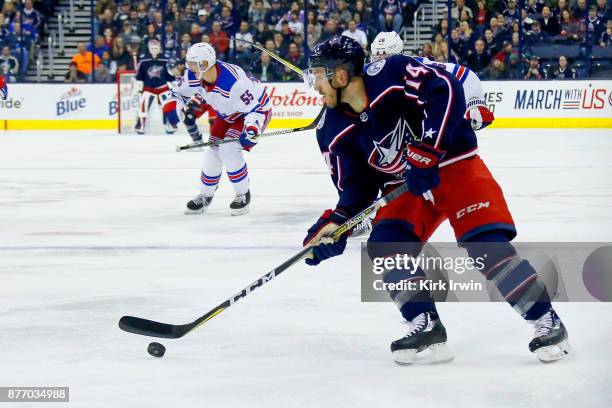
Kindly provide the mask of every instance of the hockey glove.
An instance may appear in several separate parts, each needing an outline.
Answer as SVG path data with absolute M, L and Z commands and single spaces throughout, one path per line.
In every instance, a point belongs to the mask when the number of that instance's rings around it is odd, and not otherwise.
M 494 120 L 494 114 L 487 107 L 482 101 L 477 100 L 473 99 L 467 105 L 468 110 L 466 112 L 465 117 L 470 123 L 473 130 L 479 130 L 484 128 L 491 124 Z
M 305 262 L 312 266 L 317 265 L 322 261 L 329 258 L 340 255 L 345 251 L 348 234 L 343 235 L 339 240 L 335 241 L 330 236 L 339 226 L 346 221 L 346 216 L 340 212 L 327 209 L 322 215 L 315 224 L 308 229 L 307 234 L 303 242 L 303 246 L 313 246 L 312 252 L 306 257 Z
M 407 157 L 409 167 L 405 174 L 405 178 L 409 191 L 415 195 L 420 195 L 438 186 L 440 182 L 440 178 L 438 173 L 439 169 L 438 165 L 445 152 L 437 149 L 432 146 L 421 143 L 416 145 L 409 145 Z
M 239 139 L 239 141 L 244 150 L 250 151 L 257 143 L 257 139 L 259 136 L 259 130 L 256 126 L 252 125 L 247 125 L 243 131 Z
M 8 95 L 8 90 L 5 78 L 4 77 L 0 75 L 0 97 L 4 100 L 6 100 Z

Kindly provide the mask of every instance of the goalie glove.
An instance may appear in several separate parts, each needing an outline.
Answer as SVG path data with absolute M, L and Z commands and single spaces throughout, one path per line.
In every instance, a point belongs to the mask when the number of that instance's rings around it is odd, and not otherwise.
M 476 131 L 484 128 L 491 124 L 494 120 L 494 114 L 488 108 L 482 100 L 477 99 L 473 99 L 468 102 L 465 117 L 470 122 L 472 129 Z

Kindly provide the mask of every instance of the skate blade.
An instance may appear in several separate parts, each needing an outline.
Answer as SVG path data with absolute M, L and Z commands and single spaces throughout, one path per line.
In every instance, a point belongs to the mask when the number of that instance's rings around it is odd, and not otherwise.
M 186 209 L 184 213 L 184 214 L 189 215 L 195 215 L 207 213 L 208 207 L 204 207 L 204 208 L 200 210 L 196 210 Z
M 543 347 L 535 351 L 537 358 L 543 363 L 549 363 L 554 362 L 568 357 L 572 354 L 572 350 L 567 340 L 563 340 L 563 341 L 555 345 Z
M 397 350 L 392 353 L 394 361 L 399 365 L 426 365 L 450 362 L 455 358 L 446 343 L 440 343 L 438 344 L 433 344 L 426 349 L 416 353 L 416 349 Z
M 246 214 L 249 212 L 249 208 L 248 206 L 241 209 L 231 209 L 231 213 L 230 211 L 231 216 L 238 216 Z

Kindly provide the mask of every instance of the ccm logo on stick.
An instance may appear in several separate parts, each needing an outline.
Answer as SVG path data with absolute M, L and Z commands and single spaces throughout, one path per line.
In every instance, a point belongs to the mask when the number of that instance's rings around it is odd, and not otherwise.
M 490 202 L 488 200 L 487 202 L 483 202 L 471 205 L 463 209 L 459 210 L 456 214 L 456 218 L 459 219 L 466 214 L 468 214 L 481 209 L 483 208 L 487 208 L 490 206 Z
M 428 165 L 431 163 L 431 159 L 427 157 L 425 157 L 413 151 L 409 151 L 408 154 L 408 156 L 418 163 L 422 163 L 426 165 Z

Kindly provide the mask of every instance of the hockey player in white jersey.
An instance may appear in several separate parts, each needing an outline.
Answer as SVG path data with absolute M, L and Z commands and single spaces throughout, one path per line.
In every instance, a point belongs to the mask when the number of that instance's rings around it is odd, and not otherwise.
M 430 60 L 425 57 L 412 57 L 427 65 L 439 67 L 454 75 L 462 84 L 465 96 L 466 108 L 465 118 L 469 120 L 474 130 L 483 129 L 492 123 L 494 119 L 494 114 L 487 107 L 485 101 L 484 93 L 481 82 L 476 74 L 468 68 L 464 66 L 451 63 L 442 63 Z M 404 42 L 396 32 L 392 31 L 390 32 L 380 32 L 371 44 L 371 60 L 373 61 L 393 55 L 403 53 Z
M 191 88 L 195 91 L 192 100 L 196 100 L 199 105 L 205 101 L 218 115 L 210 129 L 210 141 L 220 141 L 228 138 L 236 141 L 205 148 L 200 182 L 200 194 L 187 203 L 186 214 L 201 213 L 206 211 L 218 186 L 224 166 L 236 195 L 230 206 L 232 215 L 240 215 L 248 212 L 250 196 L 248 169 L 242 150 L 248 151 L 256 145 L 258 138 L 265 129 L 272 115 L 270 101 L 264 86 L 238 66 L 221 61 L 217 61 L 215 51 L 209 43 L 197 43 L 189 48 L 186 59 L 187 67 L 194 74 L 196 79 L 188 81 Z

